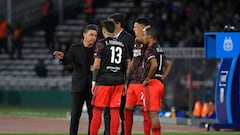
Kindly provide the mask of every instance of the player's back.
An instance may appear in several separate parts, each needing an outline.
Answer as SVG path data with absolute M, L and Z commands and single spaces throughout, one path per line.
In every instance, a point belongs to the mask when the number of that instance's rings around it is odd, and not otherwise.
M 99 72 L 97 76 L 97 84 L 102 85 L 109 85 L 107 86 L 123 84 L 124 82 L 124 77 L 126 60 L 129 58 L 127 50 L 125 46 L 122 42 L 115 38 L 108 37 L 108 38 L 103 39 L 98 42 L 96 47 L 102 49 L 96 49 L 95 53 L 95 57 L 100 57 L 101 59 L 101 66 Z

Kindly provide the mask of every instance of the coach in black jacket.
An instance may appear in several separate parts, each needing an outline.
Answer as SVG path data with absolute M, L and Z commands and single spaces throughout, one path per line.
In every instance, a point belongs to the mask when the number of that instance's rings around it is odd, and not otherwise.
M 115 38 L 117 38 L 122 42 L 128 47 L 129 54 L 131 59 L 132 59 L 133 54 L 133 50 L 135 38 L 129 33 L 123 29 L 125 25 L 125 18 L 124 14 L 120 13 L 115 13 L 111 15 L 110 15 L 108 19 L 110 19 L 114 21 L 115 23 Z M 124 92 L 121 99 L 120 113 L 121 123 L 121 135 L 124 135 L 124 109 L 126 100 L 126 96 Z M 105 124 L 104 135 L 110 135 L 110 109 L 108 108 L 106 108 L 104 112 L 104 122 Z
M 90 68 L 93 63 L 93 46 L 96 41 L 97 37 L 98 28 L 96 25 L 90 24 L 85 27 L 83 34 L 83 40 L 79 43 L 73 44 L 67 52 L 65 56 L 63 52 L 57 51 L 56 51 L 52 54 L 62 62 L 62 64 L 67 64 L 71 63 L 73 65 L 72 82 L 72 88 L 71 92 L 72 98 L 71 119 L 70 126 L 70 135 L 77 135 L 78 132 L 79 120 L 81 116 L 83 104 L 85 100 L 86 102 L 88 111 L 89 119 L 89 125 L 92 117 L 92 107 L 91 103 L 92 95 L 91 91 L 92 83 L 92 73 L 90 69 Z

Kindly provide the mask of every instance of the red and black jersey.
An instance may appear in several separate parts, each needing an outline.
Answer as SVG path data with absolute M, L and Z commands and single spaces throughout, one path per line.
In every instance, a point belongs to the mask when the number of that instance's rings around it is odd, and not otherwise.
M 94 52 L 94 57 L 97 57 L 101 59 L 101 66 L 98 73 L 97 77 L 97 81 L 96 81 L 98 85 L 105 85 L 109 86 L 122 84 L 124 83 L 124 79 L 126 67 L 126 62 L 129 57 L 128 51 L 124 44 L 119 40 L 115 38 L 108 37 L 98 41 Z
M 144 66 L 145 66 L 143 74 L 144 78 L 146 78 L 150 68 L 150 61 L 152 58 L 156 58 L 157 60 L 158 66 L 156 71 L 153 77 L 152 76 L 152 80 L 154 78 L 160 80 L 161 80 L 162 76 L 163 68 L 163 60 L 167 58 L 166 57 L 163 51 L 163 50 L 160 45 L 157 42 L 152 45 L 152 46 L 147 48 L 144 54 Z
M 136 40 L 134 45 L 133 52 L 133 57 L 132 61 L 133 66 L 131 70 L 130 79 L 130 83 L 142 83 L 144 79 L 142 75 L 144 67 L 144 62 L 143 64 L 144 57 L 143 59 L 144 55 L 144 52 L 146 48 L 147 47 L 143 44 L 137 41 Z

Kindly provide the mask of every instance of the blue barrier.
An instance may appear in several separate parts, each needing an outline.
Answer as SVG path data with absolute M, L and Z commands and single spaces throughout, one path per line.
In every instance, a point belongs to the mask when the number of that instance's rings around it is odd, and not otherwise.
M 216 123 L 212 124 L 212 128 L 217 129 L 240 129 L 240 78 L 240 32 L 211 32 L 209 33 L 204 33 L 204 37 L 205 57 L 208 58 L 221 58 L 221 62 L 219 66 L 216 82 L 215 95 Z

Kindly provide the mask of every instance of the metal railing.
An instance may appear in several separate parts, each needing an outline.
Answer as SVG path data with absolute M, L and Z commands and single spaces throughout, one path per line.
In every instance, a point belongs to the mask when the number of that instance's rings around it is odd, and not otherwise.
M 204 48 L 163 48 L 165 53 L 167 57 L 172 58 L 177 58 L 175 59 L 184 58 L 204 58 Z

